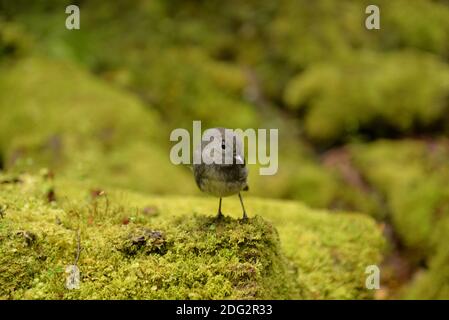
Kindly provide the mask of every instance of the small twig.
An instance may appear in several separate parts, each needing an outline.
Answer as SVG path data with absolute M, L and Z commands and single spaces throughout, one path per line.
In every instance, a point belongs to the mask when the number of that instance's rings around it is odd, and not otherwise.
M 77 233 L 77 251 L 75 260 L 74 265 L 76 266 L 79 260 L 81 250 L 82 250 L 80 243 L 80 231 L 78 228 Z

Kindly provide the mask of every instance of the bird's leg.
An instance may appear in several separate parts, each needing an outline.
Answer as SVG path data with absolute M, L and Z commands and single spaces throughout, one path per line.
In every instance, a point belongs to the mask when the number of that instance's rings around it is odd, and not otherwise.
M 242 197 L 239 191 L 239 197 L 241 204 L 243 212 L 243 218 L 241 219 L 246 220 L 248 219 L 245 209 L 243 202 Z
M 219 219 L 220 219 L 224 216 L 223 215 L 221 211 L 222 198 L 220 196 L 219 204 L 218 213 L 216 218 Z

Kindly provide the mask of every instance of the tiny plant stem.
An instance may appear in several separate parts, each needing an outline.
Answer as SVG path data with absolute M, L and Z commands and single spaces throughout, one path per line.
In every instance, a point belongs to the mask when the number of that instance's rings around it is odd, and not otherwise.
M 77 251 L 74 263 L 74 265 L 78 265 L 77 264 L 79 260 L 81 250 L 80 239 L 80 231 L 78 228 L 77 233 Z

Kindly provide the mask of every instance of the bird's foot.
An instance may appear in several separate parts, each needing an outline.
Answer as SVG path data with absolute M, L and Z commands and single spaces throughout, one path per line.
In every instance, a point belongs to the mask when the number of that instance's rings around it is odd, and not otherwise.
M 216 217 L 216 220 L 221 220 L 225 217 L 224 216 L 221 211 L 219 211 Z

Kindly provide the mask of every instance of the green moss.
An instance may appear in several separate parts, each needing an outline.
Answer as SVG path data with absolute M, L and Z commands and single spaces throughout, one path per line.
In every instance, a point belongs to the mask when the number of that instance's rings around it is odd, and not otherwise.
M 427 259 L 426 268 L 421 268 L 414 277 L 411 282 L 404 287 L 401 292 L 401 296 L 406 299 L 438 299 L 447 300 L 449 296 L 449 270 L 448 266 L 449 256 L 449 252 L 447 244 L 449 240 L 449 216 L 447 215 L 441 218 L 433 232 L 432 237 L 433 243 L 436 245 L 434 249 Z
M 382 141 L 367 145 L 358 145 L 352 149 L 355 160 L 362 173 L 374 187 L 384 195 L 391 215 L 391 219 L 404 244 L 410 247 L 425 249 L 432 246 L 431 237 L 439 218 L 447 215 L 446 205 L 448 190 L 446 184 L 447 178 L 449 173 L 445 165 L 445 160 L 448 154 L 448 150 L 444 142 L 428 144 L 418 141 L 410 140 L 406 141 Z
M 29 53 L 30 49 L 32 45 L 32 41 L 28 35 L 24 31 L 21 25 L 16 23 L 10 22 L 5 22 L 0 15 L 0 61 L 5 58 L 10 58 L 15 59 L 23 56 Z
M 440 299 L 447 300 L 449 296 L 449 270 L 448 263 L 449 259 L 448 240 L 449 220 L 446 216 L 446 221 L 442 221 L 436 231 L 437 237 L 434 239 L 438 241 L 435 252 L 428 258 L 427 269 L 422 269 L 416 274 L 414 278 L 402 291 L 402 296 L 406 299 Z
M 449 155 L 449 148 L 445 139 L 427 142 L 415 140 L 397 141 L 382 141 L 367 145 L 359 145 L 353 148 L 353 153 L 357 164 L 371 185 L 381 192 L 385 198 L 390 221 L 392 222 L 402 244 L 407 248 L 413 250 L 414 260 L 419 259 L 424 262 L 425 267 L 420 267 L 412 282 L 404 287 L 402 294 L 405 298 L 424 299 L 447 299 L 448 295 L 449 275 L 447 264 L 449 257 L 447 248 L 449 229 L 449 189 L 447 183 L 449 176 L 447 165 L 447 159 Z
M 29 176 L 16 186 L 20 192 L 6 195 L 0 204 L 0 216 L 6 216 L 0 227 L 9 230 L 0 241 L 28 253 L 13 260 L 18 268 L 2 269 L 4 279 L 18 279 L 14 286 L 33 297 L 40 294 L 37 284 L 47 293 L 51 280 L 65 298 L 66 292 L 61 287 L 65 265 L 72 259 L 79 212 L 84 212 L 84 220 L 94 219 L 76 204 L 81 203 L 116 224 L 123 224 L 123 232 L 117 232 L 117 251 L 128 258 L 166 256 L 171 244 L 168 230 L 182 231 L 177 220 L 167 218 L 167 209 L 191 217 L 195 208 L 205 207 L 195 218 L 184 220 L 194 231 L 204 224 L 204 215 L 215 211 L 215 202 L 192 198 L 140 198 L 128 202 L 129 192 L 111 194 L 111 206 L 117 213 L 103 213 L 103 201 L 96 210 L 91 195 L 106 187 L 131 189 L 154 194 L 199 194 L 189 172 L 168 163 L 168 132 L 175 127 L 191 128 L 191 120 L 202 120 L 205 126 L 280 128 L 280 167 L 276 176 L 258 176 L 256 166 L 250 166 L 250 195 L 272 198 L 298 199 L 312 206 L 334 210 L 347 209 L 363 212 L 377 218 L 391 220 L 405 248 L 415 250 L 427 266 L 410 287 L 410 297 L 446 297 L 447 291 L 445 220 L 448 212 L 447 165 L 448 154 L 420 142 L 382 142 L 354 147 L 352 154 L 370 189 L 363 188 L 340 170 L 324 163 L 314 150 L 302 150 L 304 136 L 317 147 L 394 135 L 398 137 L 417 133 L 444 134 L 448 132 L 447 120 L 449 19 L 449 7 L 440 1 L 377 0 L 382 12 L 381 29 L 374 32 L 362 27 L 370 1 L 292 0 L 265 2 L 250 0 L 238 4 L 234 1 L 156 1 L 122 3 L 83 1 L 81 5 L 83 27 L 74 33 L 63 28 L 65 16 L 60 14 L 61 0 L 1 3 L 0 12 L 0 168 L 15 172 L 38 172 L 41 167 L 49 167 L 45 181 Z M 299 269 L 294 286 L 300 288 L 300 297 L 337 297 L 356 296 L 352 273 L 345 271 L 357 261 L 344 249 L 329 253 L 329 244 L 322 244 L 328 231 L 335 237 L 336 245 L 346 248 L 348 238 L 333 230 L 344 227 L 326 214 L 322 216 L 296 204 L 249 199 L 255 210 L 279 229 L 281 248 L 286 257 L 277 270 Z M 17 230 L 18 221 L 8 222 L 11 212 L 27 212 L 26 204 L 46 216 L 60 209 L 59 228 L 70 228 L 61 236 L 67 246 L 66 259 L 36 281 L 23 269 L 31 258 L 30 274 L 42 272 L 37 262 L 48 263 L 36 250 L 51 251 L 52 237 L 47 244 L 31 213 Z M 237 291 L 228 284 L 234 281 L 228 275 L 212 280 L 211 285 L 226 287 L 229 296 L 263 296 L 268 285 L 244 283 L 249 292 Z M 135 206 L 153 208 L 152 202 L 160 204 L 156 216 L 131 215 Z M 39 204 L 24 201 L 22 192 L 37 183 Z M 112 237 L 112 229 L 107 228 L 97 236 L 82 240 L 104 243 Z M 127 267 L 117 266 L 118 279 L 125 278 Z M 16 183 L 12 174 L 0 188 Z M 345 272 L 338 276 L 332 274 L 330 265 Z M 264 230 L 271 223 L 252 221 Z M 341 255 L 349 266 L 335 265 Z M 239 212 L 238 203 L 231 199 L 232 211 Z M 288 291 L 280 281 L 278 296 Z M 165 207 L 165 201 L 171 201 L 176 210 Z M 261 267 L 257 271 L 269 273 L 273 270 Z M 92 249 L 93 258 L 103 254 Z M 84 239 L 87 227 L 81 222 Z M 299 241 L 307 243 L 303 252 Z M 61 207 L 66 200 L 75 203 Z M 64 216 L 74 214 L 72 222 Z M 153 237 L 159 230 L 163 238 Z M 228 220 L 233 229 L 240 227 Z
M 369 218 L 353 214 L 332 214 L 307 208 L 298 203 L 248 198 L 245 203 L 251 218 L 246 223 L 235 218 L 241 215 L 238 199 L 225 199 L 224 213 L 233 213 L 219 222 L 214 218 L 217 204 L 216 199 L 175 197 L 151 197 L 117 190 L 93 192 L 84 185 L 63 179 L 56 179 L 53 184 L 59 200 L 48 204 L 45 191 L 45 178 L 23 175 L 18 183 L 4 183 L 0 190 L 0 202 L 8 208 L 0 222 L 0 298 L 88 299 L 217 299 L 221 298 L 250 299 L 270 298 L 274 299 L 297 298 L 315 299 L 324 298 L 371 298 L 373 293 L 364 287 L 366 266 L 378 263 L 383 242 L 379 229 Z M 81 286 L 79 290 L 67 290 L 64 286 L 66 266 L 74 263 L 77 252 L 77 233 L 79 229 L 82 249 L 78 263 L 81 273 Z
M 25 170 L 37 170 L 43 165 L 60 174 L 77 179 L 88 179 L 100 185 L 113 185 L 158 193 L 182 191 L 189 193 L 196 187 L 190 183 L 190 173 L 185 168 L 173 166 L 167 159 L 169 151 L 167 130 L 155 111 L 150 108 L 145 108 L 136 98 L 117 89 L 97 79 L 73 64 L 41 58 L 28 58 L 9 68 L 5 68 L 0 77 L 0 111 L 3 115 L 0 119 L 0 147 L 6 169 L 18 171 Z M 178 184 L 166 185 L 167 180 L 178 181 Z
M 135 79 L 133 85 L 148 100 L 164 115 L 166 119 L 170 119 L 170 125 L 191 128 L 193 120 L 201 119 L 203 127 L 214 127 L 218 126 L 242 128 L 253 127 L 260 123 L 258 114 L 252 105 L 243 99 L 242 95 L 249 84 L 243 68 L 237 65 L 215 61 L 199 50 L 192 48 L 186 48 L 182 51 L 170 49 L 166 50 L 162 56 L 159 52 L 148 51 L 146 59 L 139 62 L 143 65 L 150 62 L 147 60 L 158 60 L 157 64 L 152 65 L 150 73 L 144 68 L 135 71 Z M 176 71 L 172 68 L 176 64 Z
M 0 123 L 0 153 L 6 169 L 16 171 L 37 171 L 42 166 L 48 167 L 57 175 L 62 175 L 74 180 L 88 180 L 92 185 L 120 187 L 160 194 L 172 193 L 190 194 L 199 193 L 187 169 L 171 165 L 167 158 L 169 152 L 168 129 L 152 106 L 145 107 L 132 95 L 127 94 L 117 88 L 97 79 L 78 66 L 65 62 L 33 57 L 22 60 L 12 67 L 6 68 L 0 79 L 0 109 L 3 113 Z M 266 196 L 301 200 L 314 207 L 328 207 L 372 212 L 370 207 L 358 204 L 370 204 L 369 197 L 344 183 L 336 174 L 317 164 L 313 152 L 307 150 L 285 131 L 280 131 L 280 163 L 279 174 L 272 176 L 260 176 L 256 166 L 250 168 L 250 179 L 252 194 L 259 196 Z M 207 79 L 208 86 L 212 84 L 225 94 L 234 97 L 243 89 L 245 81 L 242 70 L 223 63 L 211 62 L 200 64 L 204 59 L 194 51 L 188 55 L 183 55 L 183 59 L 191 59 L 185 67 L 190 69 L 195 62 L 195 69 L 179 77 L 197 77 L 198 67 Z M 205 114 L 199 109 L 192 113 L 207 123 L 209 116 L 230 120 L 229 124 L 240 124 L 243 128 L 250 123 L 246 119 L 252 118 L 251 112 L 247 113 L 239 108 L 239 112 L 230 111 L 226 101 L 226 108 L 219 108 L 223 114 Z M 176 85 L 171 81 L 166 82 L 154 79 L 154 87 L 162 99 L 175 99 L 161 103 L 165 106 L 172 104 L 185 105 L 180 99 L 190 99 L 185 82 L 180 80 L 181 92 L 165 95 L 168 89 L 164 85 Z M 175 121 L 191 127 L 190 117 Z M 239 113 L 240 122 L 226 115 Z M 31 72 L 32 76 L 23 78 L 24 72 Z M 168 68 L 162 61 L 157 68 Z M 284 126 L 282 123 L 273 123 L 272 127 Z M 192 98 L 192 102 L 198 107 L 196 98 Z M 166 181 L 178 181 L 174 184 L 167 184 Z M 215 93 L 210 96 L 216 101 Z
M 285 92 L 285 100 L 292 109 L 305 109 L 305 133 L 316 142 L 326 144 L 346 140 L 352 136 L 366 132 L 373 136 L 381 136 L 391 132 L 409 133 L 417 129 L 430 127 L 440 123 L 447 109 L 444 100 L 449 91 L 449 70 L 446 65 L 433 56 L 408 52 L 382 54 L 358 53 L 352 57 L 316 66 L 299 75 L 292 80 Z
M 267 26 L 276 48 L 289 63 L 296 66 L 305 67 L 324 61 L 347 56 L 357 50 L 384 51 L 411 47 L 431 52 L 443 56 L 447 55 L 447 50 L 449 23 L 449 10 L 445 4 L 422 0 L 411 3 L 405 0 L 390 1 L 386 0 L 379 0 L 375 3 L 381 9 L 382 15 L 381 29 L 374 32 L 362 27 L 367 16 L 364 11 L 372 2 L 366 0 L 360 1 L 354 1 L 348 0 L 336 2 L 325 0 L 316 1 L 312 6 L 307 0 L 293 1 L 283 1 Z

